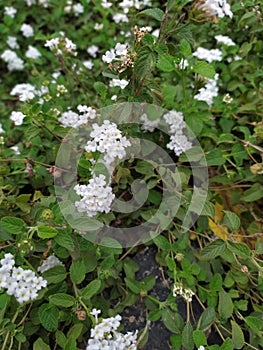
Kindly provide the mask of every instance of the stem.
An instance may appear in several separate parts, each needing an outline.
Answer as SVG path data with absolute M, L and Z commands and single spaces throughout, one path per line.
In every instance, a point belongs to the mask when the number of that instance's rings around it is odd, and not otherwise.
M 5 350 L 9 337 L 9 336 L 11 332 L 9 331 L 8 331 L 5 337 L 4 342 L 2 346 L 1 350 Z M 18 315 L 20 310 L 18 309 L 13 317 L 13 318 L 11 322 L 14 323 Z M 12 337 L 11 340 L 10 345 L 12 345 L 13 341 Z M 11 349 L 9 346 L 9 350 Z
M 186 319 L 187 323 L 190 323 L 190 303 L 191 302 L 187 301 L 187 321 Z
M 139 344 L 143 339 L 146 333 L 149 328 L 151 322 L 148 320 L 147 321 L 145 327 L 143 331 L 138 339 L 136 343 L 136 345 L 140 345 Z

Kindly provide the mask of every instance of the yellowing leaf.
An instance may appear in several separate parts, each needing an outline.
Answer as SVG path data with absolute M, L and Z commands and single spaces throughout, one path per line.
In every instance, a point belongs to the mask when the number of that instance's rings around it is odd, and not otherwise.
M 228 228 L 225 226 L 220 225 L 218 222 L 219 222 L 222 220 L 223 216 L 224 215 L 222 211 L 224 208 L 222 205 L 217 202 L 215 204 L 215 213 L 214 220 L 210 218 L 208 218 L 208 221 L 210 229 L 211 229 L 216 236 L 224 240 L 227 240 L 228 236 Z

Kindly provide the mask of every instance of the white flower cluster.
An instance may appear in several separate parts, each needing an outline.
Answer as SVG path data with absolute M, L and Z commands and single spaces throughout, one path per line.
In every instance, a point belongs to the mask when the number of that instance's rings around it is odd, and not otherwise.
M 34 31 L 31 25 L 24 23 L 23 25 L 22 23 L 21 29 L 20 29 L 22 33 L 23 36 L 27 38 L 34 36 Z
M 186 300 L 184 301 L 191 302 L 192 300 L 192 296 L 195 294 L 191 289 L 183 288 L 181 281 L 180 283 L 175 283 L 174 286 L 173 291 L 173 295 L 174 297 L 178 296 L 178 295 L 183 297 Z
M 17 9 L 13 8 L 15 7 L 9 6 L 10 7 L 6 6 L 4 9 L 4 15 L 8 16 L 12 18 L 14 18 L 16 13 L 17 13 Z
M 88 54 L 94 58 L 96 58 L 98 50 L 99 50 L 99 47 L 96 45 L 92 45 L 88 47 L 87 50 Z
M 94 108 L 86 106 L 87 105 L 78 105 L 77 108 L 80 114 L 77 113 L 70 110 L 63 113 L 62 113 L 61 117 L 58 118 L 58 120 L 64 128 L 65 127 L 69 127 L 78 128 L 82 125 L 86 125 L 90 119 L 94 119 L 96 116 L 96 111 Z
M 124 13 L 128 13 L 130 9 L 130 8 L 134 7 L 138 10 L 142 8 L 140 7 L 147 6 L 152 6 L 152 2 L 149 0 L 141 0 L 143 1 L 137 0 L 124 0 L 118 4 L 122 8 Z
M 47 47 L 57 55 L 63 55 L 63 53 L 68 54 L 74 56 L 78 55 L 77 54 L 76 50 L 76 46 L 71 40 L 66 37 L 57 37 L 46 41 L 45 45 L 43 46 Z
M 231 19 L 233 16 L 233 14 L 231 10 L 231 6 L 228 4 L 226 0 L 207 0 L 202 4 L 197 7 L 201 10 L 208 11 L 209 11 L 211 16 L 215 15 L 219 17 L 220 18 L 224 18 L 222 17 L 229 16 Z
M 7 64 L 8 70 L 10 71 L 19 70 L 23 70 L 24 68 L 24 61 L 18 57 L 16 53 L 14 51 L 10 50 L 6 50 L 2 53 L 1 57 Z
M 208 79 L 207 82 L 204 87 L 200 88 L 198 94 L 194 96 L 194 99 L 196 99 L 200 101 L 205 101 L 209 106 L 210 107 L 212 106 L 213 100 L 214 97 L 218 96 L 218 93 L 219 89 L 217 85 L 217 81 L 219 77 L 219 74 L 215 74 L 215 75 L 214 79 Z
M 22 125 L 23 123 L 23 121 L 26 116 L 27 115 L 25 115 L 21 112 L 12 111 L 10 118 L 11 122 L 12 120 L 16 126 Z
M 129 83 L 130 82 L 124 79 L 112 79 L 112 80 L 109 85 L 111 87 L 117 87 L 115 86 L 122 88 L 120 89 L 124 89 Z
M 35 96 L 41 96 L 47 93 L 48 93 L 48 89 L 46 86 L 42 86 L 40 90 L 36 89 L 32 84 L 26 83 L 22 83 L 24 84 L 18 84 L 11 90 L 10 95 L 13 96 L 18 96 L 20 101 L 24 102 L 32 100 Z
M 141 115 L 140 119 L 142 122 L 143 123 L 141 128 L 142 128 L 143 131 L 146 131 L 153 132 L 155 128 L 157 128 L 159 123 L 159 119 L 153 120 L 153 121 L 148 119 L 148 117 L 146 113 L 145 113 Z
M 117 43 L 114 49 L 110 49 L 112 50 L 106 52 L 102 57 L 103 62 L 110 63 L 113 61 L 120 61 L 125 62 L 127 58 L 128 49 L 128 45 L 127 44 L 123 44 Z
M 205 60 L 210 63 L 214 61 L 222 61 L 222 51 L 221 51 L 218 49 L 213 49 L 209 50 L 202 47 L 198 47 L 198 49 L 193 53 L 193 57 L 194 56 L 201 60 Z
M 38 0 L 38 5 L 43 6 L 45 8 L 47 8 L 49 4 L 49 0 Z M 26 3 L 29 7 L 36 4 L 37 3 L 36 0 L 25 0 Z
M 218 43 L 222 43 L 226 45 L 227 46 L 233 46 L 237 45 L 235 43 L 232 39 L 227 36 L 220 35 L 216 35 L 218 36 L 215 36 L 215 40 L 216 39 Z
M 100 349 L 113 350 L 136 350 L 137 348 L 136 342 L 137 336 L 138 331 L 134 332 L 127 332 L 125 335 L 117 331 L 118 327 L 120 326 L 121 316 L 117 315 L 114 317 L 103 319 L 98 323 L 98 319 L 97 315 L 102 311 L 93 309 L 91 313 L 95 316 L 96 322 L 95 327 L 91 329 L 91 337 L 88 341 L 88 345 L 86 350 L 96 350 Z
M 113 200 L 114 200 L 115 196 L 112 192 L 112 187 L 108 186 L 105 180 L 106 179 L 104 175 L 100 174 L 97 178 L 96 176 L 89 180 L 88 185 L 81 185 L 77 184 L 74 188 L 77 194 L 83 197 L 80 201 L 76 201 L 75 204 L 76 207 L 79 212 L 86 212 L 87 216 L 91 217 L 95 216 L 99 212 L 103 212 L 108 213 Z
M 110 165 L 116 158 L 122 159 L 126 156 L 125 148 L 131 146 L 130 142 L 126 138 L 125 136 L 123 137 L 120 130 L 118 129 L 116 124 L 106 119 L 100 127 L 97 123 L 92 124 L 93 131 L 91 131 L 90 136 L 93 139 L 88 141 L 85 147 L 86 152 L 94 152 L 98 151 L 105 155 L 103 159 L 106 165 Z
M 8 36 L 7 41 L 7 45 L 12 49 L 19 49 L 19 44 L 17 42 L 17 38 L 12 36 Z
M 188 139 L 183 133 L 183 129 L 186 128 L 186 125 L 183 118 L 183 114 L 184 113 L 173 110 L 163 115 L 165 120 L 170 127 L 169 134 L 170 132 L 170 142 L 167 144 L 167 148 L 173 150 L 176 155 L 179 156 L 179 155 L 192 147 L 192 144 Z
M 38 267 L 37 271 L 39 271 L 41 273 L 50 269 L 56 266 L 64 266 L 64 264 L 54 255 L 52 255 L 45 259 L 41 266 Z
M 23 269 L 20 267 L 15 267 L 15 261 L 13 255 L 10 253 L 6 253 L 4 258 L 0 260 L 1 265 L 0 270 L 0 288 L 5 288 L 8 295 L 14 295 L 18 302 L 21 304 L 37 298 L 39 290 L 46 287 L 47 281 L 41 277 L 37 277 L 33 271 L 29 269 Z
M 65 5 L 64 11 L 68 13 L 72 12 L 74 13 L 76 17 L 83 13 L 84 13 L 84 8 L 82 4 L 80 3 L 74 4 L 73 6 L 72 0 L 67 0 L 66 7 Z
M 26 57 L 32 59 L 36 59 L 40 57 L 41 57 L 41 52 L 40 54 L 39 50 L 34 47 L 30 45 L 29 45 L 27 50 L 25 54 Z

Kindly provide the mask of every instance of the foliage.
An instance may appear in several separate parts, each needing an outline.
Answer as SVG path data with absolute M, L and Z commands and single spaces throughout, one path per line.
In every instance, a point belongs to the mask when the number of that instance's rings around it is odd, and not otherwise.
M 65 1 L 31 1 L 16 1 L 13 5 L 17 11 L 14 18 L 4 12 L 10 2 L 3 0 L 1 4 L 1 33 L 0 54 L 9 49 L 8 37 L 16 37 L 18 46 L 14 50 L 24 62 L 23 70 L 10 70 L 6 62 L 1 58 L 0 114 L 3 130 L 1 134 L 0 193 L 0 234 L 1 260 L 7 252 L 14 254 L 17 265 L 38 272 L 38 267 L 53 254 L 63 263 L 43 271 L 42 276 L 48 283 L 35 300 L 20 304 L 2 288 L 0 296 L 0 349 L 54 349 L 73 350 L 87 344 L 91 328 L 95 325 L 91 310 L 95 308 L 101 309 L 103 319 L 121 313 L 141 297 L 148 311 L 147 322 L 161 320 L 171 333 L 171 348 L 191 350 L 203 346 L 208 350 L 257 349 L 263 346 L 263 310 L 262 306 L 263 274 L 262 256 L 263 252 L 261 207 L 263 203 L 262 118 L 262 3 L 255 0 L 230 3 L 234 18 L 224 17 L 215 21 L 201 15 L 192 1 L 153 1 L 151 6 L 132 7 L 128 13 L 128 22 L 119 23 L 112 20 L 115 13 L 124 13 L 116 1 L 107 9 L 97 1 L 81 1 L 84 13 L 75 13 Z M 170 137 L 162 130 L 143 132 L 136 123 L 120 123 L 121 132 L 128 138 L 148 140 L 168 153 L 176 167 L 167 167 L 154 157 L 157 148 L 147 149 L 153 158 L 150 162 L 146 151 L 143 159 L 131 158 L 119 163 L 112 176 L 113 193 L 120 199 L 119 208 L 134 195 L 136 201 L 144 204 L 134 211 L 126 212 L 115 210 L 89 219 L 72 215 L 74 209 L 68 201 L 59 202 L 60 193 L 56 192 L 54 182 L 72 183 L 75 178 L 67 165 L 78 157 L 77 181 L 86 185 L 92 176 L 91 154 L 70 148 L 69 127 L 63 127 L 58 118 L 67 110 L 76 111 L 78 105 L 92 106 L 96 111 L 122 103 L 159 106 L 150 110 L 151 121 L 157 120 L 163 110 L 181 111 L 192 134 L 196 135 L 206 159 L 195 146 L 178 156 L 166 147 Z M 138 265 L 131 259 L 139 245 L 125 247 L 112 237 L 105 237 L 97 244 L 96 233 L 102 225 L 132 227 L 149 221 L 161 205 L 164 187 L 177 182 L 181 184 L 179 209 L 171 220 L 169 210 L 158 215 L 158 232 L 147 232 L 152 238 L 139 243 L 158 247 L 156 260 L 169 280 L 193 291 L 195 299 L 204 310 L 199 318 L 191 317 L 191 301 L 186 300 L 187 321 L 178 312 L 177 299 L 170 284 L 170 294 L 164 302 L 150 293 L 156 281 L 154 275 L 137 280 Z M 116 60 L 107 65 L 101 56 L 117 45 L 129 42 L 129 64 Z M 216 83 L 219 91 L 210 104 L 193 97 L 210 81 L 217 78 Z M 24 100 L 10 93 L 16 84 L 31 83 L 40 93 Z M 222 60 L 209 62 L 192 55 L 200 47 L 222 50 Z M 197 166 L 193 176 L 192 169 L 198 163 L 201 169 L 207 165 L 209 180 L 202 208 L 199 199 L 205 189 L 201 187 L 198 199 L 193 196 L 203 175 Z M 59 37 L 61 54 L 51 51 L 45 44 L 47 40 Z M 62 41 L 68 37 L 77 47 L 77 56 L 66 50 Z M 20 29 L 24 22 L 34 27 L 34 36 L 24 37 Z M 215 41 L 215 35 L 230 36 L 236 45 L 230 46 Z M 20 111 L 26 116 L 20 125 L 11 121 L 10 116 L 13 111 Z M 149 322 L 139 334 L 138 349 L 146 342 Z M 42 54 L 35 59 L 25 56 L 30 44 Z M 211 329 L 219 335 L 221 344 L 211 344 L 208 339 Z M 108 173 L 101 162 L 92 169 L 96 175 Z M 140 181 L 147 184 L 148 194 L 145 201 L 138 185 Z M 66 187 L 68 199 L 73 202 L 78 199 L 72 188 Z M 127 80 L 125 88 L 109 83 L 113 79 Z M 99 48 L 94 57 L 85 50 L 93 44 Z M 58 164 L 56 158 L 63 143 L 63 153 Z M 187 222 L 190 210 L 195 222 Z M 147 26 L 153 27 L 147 31 L 140 29 Z

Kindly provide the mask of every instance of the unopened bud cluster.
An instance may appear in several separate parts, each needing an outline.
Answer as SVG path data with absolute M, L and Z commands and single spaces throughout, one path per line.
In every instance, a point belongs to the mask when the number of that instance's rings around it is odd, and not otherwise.
M 192 297 L 195 293 L 190 289 L 184 288 L 181 282 L 179 283 L 175 283 L 174 286 L 173 291 L 173 295 L 174 297 L 178 296 L 182 296 L 185 300 L 185 301 L 190 302 L 192 301 Z

